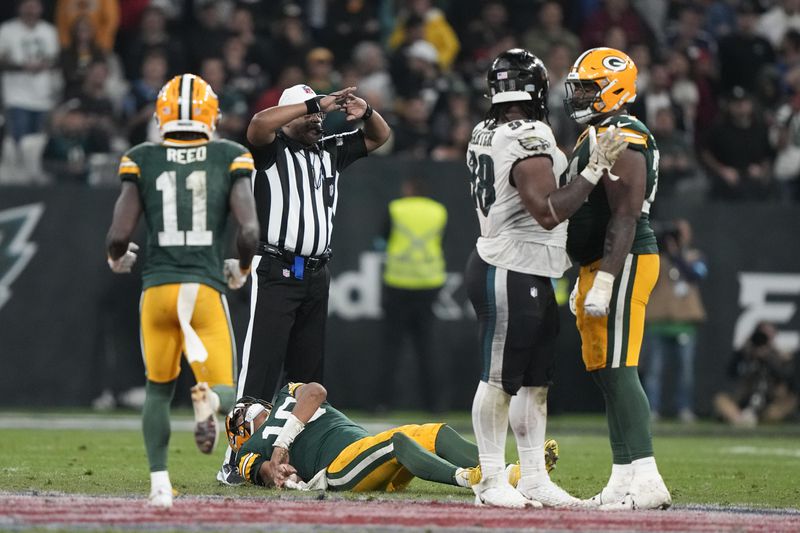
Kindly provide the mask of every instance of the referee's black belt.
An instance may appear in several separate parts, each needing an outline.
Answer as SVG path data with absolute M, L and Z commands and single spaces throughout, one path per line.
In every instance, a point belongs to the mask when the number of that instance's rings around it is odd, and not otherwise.
M 329 249 L 319 256 L 302 256 L 290 251 L 266 243 L 260 242 L 257 248 L 257 252 L 277 259 L 290 266 L 294 266 L 297 262 L 298 258 L 302 259 L 304 265 L 304 269 L 312 272 L 316 272 L 322 268 L 329 262 L 332 257 L 332 253 Z

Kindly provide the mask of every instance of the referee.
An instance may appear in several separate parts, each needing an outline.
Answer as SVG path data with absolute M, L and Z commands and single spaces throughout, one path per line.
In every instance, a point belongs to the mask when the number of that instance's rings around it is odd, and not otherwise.
M 310 87 L 301 84 L 285 89 L 277 105 L 257 113 L 249 124 L 247 136 L 255 162 L 254 192 L 260 226 L 260 243 L 251 267 L 255 271 L 251 295 L 251 316 L 244 343 L 242 366 L 238 381 L 237 398 L 246 395 L 270 400 L 282 382 L 282 370 L 289 381 L 322 382 L 324 345 L 330 277 L 327 265 L 331 257 L 330 243 L 337 204 L 340 172 L 352 163 L 385 143 L 391 133 L 388 124 L 366 101 L 354 95 L 355 86 L 326 95 L 317 95 Z M 363 120 L 363 127 L 351 132 L 323 137 L 322 122 L 327 112 L 344 111 L 347 121 Z M 235 470 L 226 463 L 218 475 L 220 482 L 235 482 Z

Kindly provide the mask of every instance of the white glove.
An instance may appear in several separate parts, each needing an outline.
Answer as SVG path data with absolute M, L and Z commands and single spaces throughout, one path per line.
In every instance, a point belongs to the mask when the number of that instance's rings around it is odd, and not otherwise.
M 580 279 L 579 277 L 575 282 L 575 283 L 569 297 L 569 309 L 574 316 L 577 316 L 577 312 L 576 301 L 578 293 L 578 287 Z
M 619 156 L 626 147 L 627 143 L 620 129 L 612 125 L 598 137 L 593 126 L 590 126 L 588 135 L 590 151 L 589 156 L 589 160 L 586 166 L 579 174 L 595 186 L 603 175 L 604 171 L 608 171 L 609 179 L 616 181 L 619 177 L 609 172 Z
M 136 251 L 138 251 L 139 246 L 133 242 L 129 242 L 127 251 L 123 255 L 116 259 L 108 257 L 107 261 L 110 268 L 114 273 L 130 273 L 133 266 L 137 259 Z
M 250 269 L 245 270 L 241 270 L 239 260 L 232 258 L 224 260 L 223 273 L 228 286 L 230 289 L 235 290 L 240 289 L 246 282 Z
M 607 316 L 609 312 L 609 306 L 612 295 L 613 285 L 615 277 L 607 272 L 602 271 L 598 271 L 592 287 L 587 294 L 583 306 L 584 311 L 586 315 L 598 317 Z

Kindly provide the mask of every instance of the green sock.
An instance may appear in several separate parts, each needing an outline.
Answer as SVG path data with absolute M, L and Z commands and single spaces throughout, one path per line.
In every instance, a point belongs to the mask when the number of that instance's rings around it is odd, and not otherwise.
M 170 435 L 170 406 L 175 390 L 176 381 L 161 384 L 148 381 L 146 383 L 146 396 L 142 412 L 142 426 L 145 445 L 151 472 L 167 470 L 167 454 Z
M 648 400 L 640 381 L 637 367 L 624 367 L 613 369 L 602 369 L 596 372 L 605 383 L 612 401 L 611 405 L 621 433 L 621 437 L 625 443 L 630 457 L 630 461 L 653 456 L 652 437 L 650 423 L 650 409 Z
M 426 480 L 453 485 L 457 485 L 455 478 L 457 467 L 425 449 L 409 437 L 401 433 L 395 433 L 391 439 L 394 449 L 394 454 L 400 464 L 406 468 L 415 476 Z
M 435 442 L 435 454 L 452 464 L 463 468 L 474 467 L 479 464 L 479 454 L 477 445 L 465 439 L 448 425 L 443 425 L 438 432 Z
M 235 390 L 232 386 L 220 385 L 216 385 L 210 388 L 218 395 L 220 401 L 219 412 L 226 414 L 233 408 L 236 399 L 235 396 Z
M 624 439 L 623 434 L 617 415 L 613 393 L 609 391 L 608 377 L 600 371 L 594 371 L 591 375 L 603 394 L 606 407 L 606 414 L 609 433 L 609 440 L 612 453 L 612 462 L 615 464 L 628 464 L 631 462 L 630 453 Z

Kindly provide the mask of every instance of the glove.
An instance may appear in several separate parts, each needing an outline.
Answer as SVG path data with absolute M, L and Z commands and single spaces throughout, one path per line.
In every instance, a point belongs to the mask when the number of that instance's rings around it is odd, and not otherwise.
M 123 255 L 116 259 L 108 257 L 107 261 L 110 268 L 114 273 L 130 273 L 133 265 L 134 265 L 137 259 L 136 251 L 138 251 L 139 247 L 135 242 L 129 242 L 127 251 Z
M 569 309 L 571 313 L 575 316 L 577 316 L 577 311 L 576 302 L 578 291 L 579 279 L 577 279 L 570 294 L 569 299 Z
M 587 294 L 583 305 L 584 313 L 590 316 L 600 317 L 608 315 L 614 280 L 615 276 L 603 271 L 598 271 L 592 287 Z
M 586 166 L 579 174 L 595 186 L 605 171 L 608 171 L 609 179 L 616 181 L 619 177 L 609 172 L 619 156 L 626 147 L 627 143 L 620 129 L 612 125 L 603 133 L 598 137 L 593 126 L 589 127 L 589 143 L 590 149 L 589 160 Z
M 223 272 L 226 281 L 229 288 L 233 290 L 240 289 L 245 283 L 250 270 L 250 267 L 246 270 L 241 270 L 240 264 L 238 259 L 230 258 L 224 261 Z

